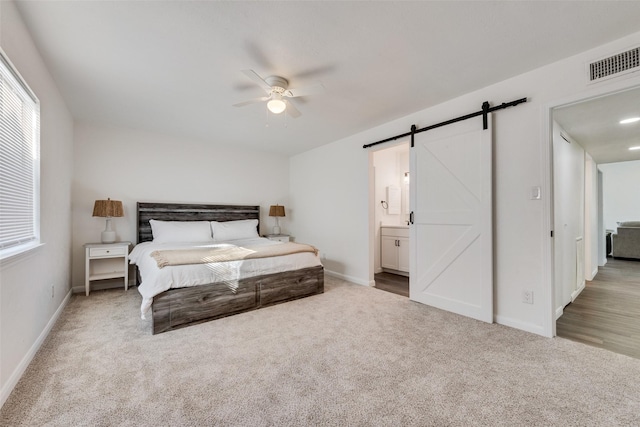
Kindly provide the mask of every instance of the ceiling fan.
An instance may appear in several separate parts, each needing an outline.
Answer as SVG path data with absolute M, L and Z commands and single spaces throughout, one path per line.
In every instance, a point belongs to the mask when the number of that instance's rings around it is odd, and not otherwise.
M 267 96 L 256 98 L 243 102 L 235 104 L 232 106 L 239 107 L 255 103 L 267 101 L 267 107 L 273 114 L 280 114 L 286 110 L 292 118 L 296 118 L 300 116 L 300 112 L 287 98 L 301 97 L 324 92 L 324 87 L 320 82 L 314 85 L 296 89 L 288 89 L 288 80 L 282 77 L 276 76 L 271 76 L 264 79 L 258 75 L 255 71 L 249 69 L 240 71 L 252 80 L 266 92 Z

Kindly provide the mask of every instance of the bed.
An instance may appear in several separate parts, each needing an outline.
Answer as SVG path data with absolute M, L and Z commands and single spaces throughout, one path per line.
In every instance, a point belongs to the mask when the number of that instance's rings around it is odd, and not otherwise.
M 151 316 L 153 323 L 153 334 L 164 332 L 207 321 L 322 293 L 324 292 L 324 270 L 317 253 L 305 252 L 275 257 L 205 263 L 197 265 L 171 265 L 160 267 L 157 259 L 149 261 L 151 255 L 158 259 L 158 254 L 190 248 L 194 250 L 216 250 L 221 246 L 237 248 L 250 247 L 270 251 L 282 248 L 270 245 L 283 244 L 258 237 L 259 228 L 260 206 L 252 206 L 159 203 L 137 202 L 137 244 L 130 256 L 131 262 L 136 265 L 138 288 L 143 297 L 142 316 Z M 254 236 L 239 236 L 247 238 L 221 242 L 165 242 L 154 238 L 152 231 L 152 222 L 158 231 L 158 224 L 171 224 L 193 226 L 206 221 L 213 221 L 220 231 L 244 223 L 255 224 Z M 199 270 L 197 274 L 188 269 Z

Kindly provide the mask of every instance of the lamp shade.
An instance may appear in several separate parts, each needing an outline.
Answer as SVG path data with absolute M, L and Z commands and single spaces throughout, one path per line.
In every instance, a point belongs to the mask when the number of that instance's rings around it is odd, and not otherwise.
M 269 216 L 276 217 L 284 217 L 285 215 L 285 211 L 284 206 L 276 205 L 271 205 L 270 208 L 269 212 Z
M 98 217 L 105 217 L 109 218 L 114 217 L 123 217 L 123 206 L 121 201 L 108 199 L 106 200 L 96 200 L 94 204 L 93 215 L 91 216 Z

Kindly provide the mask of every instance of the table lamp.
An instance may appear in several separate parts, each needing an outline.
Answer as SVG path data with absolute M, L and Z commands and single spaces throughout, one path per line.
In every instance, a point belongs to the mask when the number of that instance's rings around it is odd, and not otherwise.
M 107 200 L 96 200 L 94 204 L 93 215 L 95 217 L 102 217 L 106 218 L 106 227 L 101 236 L 102 243 L 112 243 L 116 241 L 116 233 L 111 228 L 111 217 L 123 217 L 123 206 L 121 201 L 112 200 L 108 198 Z
M 269 216 L 275 217 L 276 221 L 276 224 L 273 228 L 272 232 L 273 234 L 278 235 L 281 233 L 281 229 L 279 225 L 278 218 L 281 217 L 285 217 L 285 211 L 284 206 L 276 205 L 271 205 L 270 208 L 269 212 Z

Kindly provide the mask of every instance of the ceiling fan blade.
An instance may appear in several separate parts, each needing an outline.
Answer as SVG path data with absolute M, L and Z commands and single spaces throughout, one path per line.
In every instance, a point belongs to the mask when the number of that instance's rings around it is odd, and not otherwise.
M 240 71 L 256 83 L 264 90 L 268 93 L 270 93 L 272 88 L 269 84 L 256 73 L 252 70 L 248 69 L 246 70 L 242 70 Z
M 292 89 L 285 91 L 284 95 L 291 97 L 298 97 L 311 95 L 325 92 L 325 87 L 321 83 L 317 83 L 317 84 L 310 86 L 300 88 Z
M 287 106 L 286 111 L 286 113 L 290 115 L 293 118 L 297 118 L 301 116 L 301 112 L 289 101 L 288 100 L 284 100 Z
M 261 97 L 259 98 L 255 98 L 250 100 L 235 104 L 232 105 L 235 107 L 240 107 L 251 104 L 261 102 L 266 101 L 270 98 L 268 97 Z

